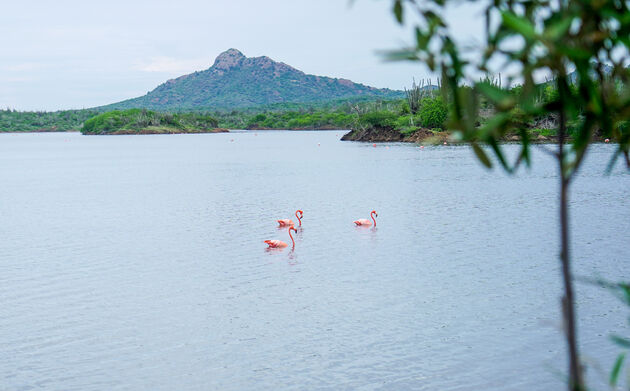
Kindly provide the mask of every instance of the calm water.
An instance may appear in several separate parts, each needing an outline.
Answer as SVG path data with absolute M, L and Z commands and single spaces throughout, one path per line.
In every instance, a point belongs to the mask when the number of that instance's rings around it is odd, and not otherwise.
M 511 179 L 501 172 L 484 170 L 467 147 L 436 147 L 420 149 L 412 145 L 391 144 L 377 146 L 337 141 L 343 132 L 275 132 L 158 136 L 82 136 L 78 134 L 0 134 L 0 390 L 539 390 L 562 389 L 565 352 L 558 326 L 560 285 L 557 250 L 555 165 L 544 155 L 536 156 L 534 168 Z M 613 145 L 595 145 L 572 191 L 572 229 L 576 274 L 617 280 L 630 279 L 630 177 L 620 164 L 611 177 L 602 175 Z M 611 332 L 626 333 L 627 311 L 602 289 L 578 284 L 581 345 L 590 363 L 609 372 L 618 349 L 606 339 Z M 289 240 L 286 230 L 276 229 L 275 219 L 292 217 L 297 208 L 304 210 L 303 226 L 296 238 L 295 250 L 265 252 L 264 239 Z M 377 229 L 354 228 L 352 220 L 368 217 L 373 208 L 379 213 Z M 591 367 L 588 372 L 590 382 L 603 390 L 606 377 Z

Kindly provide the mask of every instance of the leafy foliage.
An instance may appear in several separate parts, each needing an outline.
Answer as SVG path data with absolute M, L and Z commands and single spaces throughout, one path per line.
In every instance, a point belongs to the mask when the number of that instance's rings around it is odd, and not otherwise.
M 630 89 L 626 88 L 630 75 L 626 66 L 629 60 L 630 12 L 627 2 L 608 0 L 593 3 L 574 0 L 567 0 L 557 3 L 534 0 L 511 1 L 503 0 L 488 3 L 485 13 L 488 41 L 479 50 L 483 51 L 483 59 L 479 64 L 469 63 L 443 17 L 445 9 L 456 0 L 433 0 L 420 3 L 414 0 L 393 0 L 396 20 L 403 20 L 407 4 L 417 11 L 420 20 L 415 29 L 416 46 L 391 53 L 389 58 L 419 60 L 428 65 L 430 69 L 443 73 L 443 92 L 450 102 L 449 129 L 459 131 L 463 141 L 490 143 L 500 163 L 507 171 L 513 171 L 521 162 L 530 163 L 529 138 L 523 137 L 522 150 L 514 163 L 508 162 L 497 142 L 507 133 L 525 134 L 527 126 L 539 117 L 553 114 L 558 116 L 559 126 L 574 123 L 571 151 L 564 165 L 563 176 L 570 177 L 579 167 L 593 135 L 597 134 L 617 142 L 618 149 L 613 158 L 623 155 L 629 167 L 630 132 L 623 124 L 630 116 Z M 470 75 L 476 72 L 488 72 L 496 62 L 504 68 L 513 67 L 522 69 L 518 88 L 508 89 L 491 79 L 473 80 Z M 495 113 L 484 127 L 478 130 L 475 119 L 482 100 L 489 102 Z M 536 83 L 534 75 L 546 72 L 552 80 L 542 84 Z M 517 80 L 513 77 L 508 79 L 508 86 Z M 566 128 L 558 136 L 566 134 Z
M 9 109 L 4 110 L 0 110 L 0 132 L 9 132 L 56 131 L 62 131 L 79 130 L 85 121 L 98 113 L 92 110 L 71 110 L 51 112 L 22 112 Z
M 378 128 L 394 128 L 395 122 L 398 118 L 397 114 L 387 111 L 375 111 L 373 112 L 365 113 L 359 117 L 360 123 L 369 127 Z
M 406 98 L 409 109 L 412 114 L 417 114 L 420 108 L 422 100 L 429 97 L 433 97 L 435 95 L 434 92 L 437 87 L 432 85 L 430 78 L 426 84 L 424 79 L 417 85 L 414 79 L 411 87 L 409 90 L 405 89 Z
M 440 96 L 435 98 L 424 98 L 421 102 L 419 113 L 420 120 L 419 122 L 422 127 L 429 128 L 439 128 L 443 129 L 448 112 L 446 106 Z
M 162 113 L 151 111 L 144 109 L 131 109 L 124 111 L 118 111 L 116 110 L 100 114 L 86 121 L 81 131 L 85 134 L 105 134 L 123 131 L 139 131 L 149 128 L 159 128 L 185 131 L 188 130 L 209 130 L 218 127 L 218 121 L 210 115 L 194 113 Z
M 576 391 L 586 390 L 579 357 L 572 275 L 570 267 L 568 201 L 569 186 L 581 164 L 595 134 L 609 138 L 618 145 L 609 165 L 609 170 L 620 155 L 624 156 L 626 164 L 630 169 L 630 132 L 626 124 L 630 116 L 630 72 L 627 67 L 630 62 L 630 2 L 614 0 L 589 1 L 577 0 L 562 0 L 555 2 L 543 0 L 497 0 L 483 3 L 487 39 L 476 51 L 483 56 L 479 63 L 471 62 L 467 48 L 460 44 L 444 18 L 448 8 L 458 4 L 458 0 L 393 0 L 393 14 L 401 24 L 408 9 L 413 9 L 419 18 L 415 26 L 415 46 L 389 54 L 391 59 L 421 61 L 431 69 L 442 73 L 443 94 L 450 110 L 447 126 L 458 133 L 460 139 L 471 143 L 474 153 L 485 166 L 492 167 L 492 162 L 478 143 L 487 143 L 505 171 L 512 172 L 522 163 L 531 164 L 529 129 L 540 118 L 557 117 L 557 151 L 545 150 L 557 159 L 560 179 L 560 254 L 564 292 L 562 312 L 569 358 L 569 390 Z M 518 70 L 507 82 L 508 87 L 515 82 L 521 83 L 518 89 L 505 88 L 491 79 L 475 81 L 472 76 L 481 72 L 490 73 L 497 63 L 501 68 Z M 499 142 L 507 135 L 513 133 L 520 134 L 521 149 L 515 161 L 509 162 Z M 490 112 L 483 124 L 479 126 L 479 109 L 485 103 Z M 610 379 L 615 379 L 624 359 L 619 356 Z M 535 80 L 538 74 L 547 74 L 552 80 L 542 85 Z
M 609 376 L 609 382 L 611 387 L 616 387 L 618 383 L 619 377 L 623 368 L 627 354 L 630 349 L 630 338 L 624 337 L 617 335 L 612 335 L 610 338 L 613 343 L 624 350 L 617 357 Z M 594 280 L 587 280 L 587 282 L 592 283 L 610 291 L 615 296 L 630 310 L 630 283 L 624 282 L 615 283 L 600 279 Z M 630 380 L 630 365 L 627 365 L 627 372 Z M 630 316 L 628 319 L 628 323 L 630 326 Z

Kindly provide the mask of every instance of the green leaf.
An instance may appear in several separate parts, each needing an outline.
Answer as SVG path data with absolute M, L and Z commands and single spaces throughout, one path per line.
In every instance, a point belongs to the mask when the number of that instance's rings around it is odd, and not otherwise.
M 496 136 L 500 136 L 502 132 L 507 126 L 510 122 L 511 118 L 509 113 L 499 113 L 489 118 L 485 125 L 479 129 L 477 133 L 482 140 L 489 141 L 489 138 L 493 138 Z
M 482 164 L 488 168 L 492 168 L 492 164 L 485 152 L 477 143 L 472 143 L 472 147 L 478 159 L 480 160 Z
M 573 19 L 571 18 L 561 18 L 560 20 L 553 24 L 547 27 L 544 32 L 544 36 L 549 40 L 554 41 L 559 39 L 566 34 L 571 26 Z
M 415 32 L 416 32 L 416 36 L 417 48 L 421 50 L 425 50 L 428 48 L 428 44 L 431 38 L 431 34 L 426 34 L 419 29 L 421 28 L 416 27 Z
M 502 109 L 511 108 L 515 104 L 515 100 L 509 91 L 500 88 L 495 86 L 488 82 L 481 82 L 476 84 L 477 89 L 484 95 L 494 103 Z
M 614 335 L 613 335 L 610 337 L 613 342 L 618 345 L 625 348 L 630 348 L 630 340 L 629 340 L 625 338 Z
M 568 46 L 564 45 L 560 45 L 558 48 L 559 52 L 577 61 L 582 60 L 586 60 L 590 59 L 593 55 L 589 50 L 579 47 Z
M 611 372 L 609 381 L 611 386 L 614 387 L 616 386 L 619 374 L 625 358 L 625 352 L 624 354 L 620 354 L 615 362 L 615 363 Z
M 511 173 L 513 172 L 513 169 L 509 164 L 505 158 L 502 152 L 500 147 L 497 142 L 495 138 L 492 138 L 488 140 L 488 142 L 493 149 L 497 158 L 506 172 Z
M 504 11 L 501 13 L 502 17 L 502 21 L 505 26 L 516 32 L 528 40 L 534 39 L 536 35 L 535 29 L 533 25 L 530 21 L 511 12 L 507 11 Z
M 394 4 L 393 11 L 396 18 L 399 24 L 403 24 L 403 10 L 402 1 L 400 0 L 396 0 Z
M 620 284 L 619 285 L 621 290 L 622 290 L 624 297 L 625 300 L 628 305 L 630 305 L 630 284 L 624 283 Z
M 414 61 L 418 61 L 419 57 L 415 48 L 411 48 L 407 49 L 401 49 L 397 50 L 387 51 L 380 53 L 386 61 L 403 61 L 407 60 Z

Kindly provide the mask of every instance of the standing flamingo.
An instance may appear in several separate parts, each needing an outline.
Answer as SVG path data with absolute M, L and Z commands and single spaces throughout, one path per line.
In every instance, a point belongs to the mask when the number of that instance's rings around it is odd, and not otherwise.
M 367 219 L 359 219 L 353 222 L 358 226 L 368 226 L 372 225 L 372 222 Z M 371 210 L 370 216 L 372 219 L 374 223 L 375 228 L 376 226 L 376 222 L 374 216 L 378 217 L 378 215 L 374 209 L 372 212 Z
M 294 222 L 292 220 L 288 219 L 282 219 L 277 221 L 280 227 L 293 226 L 294 226 Z M 295 213 L 295 214 L 299 222 L 299 226 L 301 226 L 301 220 L 303 217 L 303 211 L 298 209 Z
M 263 241 L 270 246 L 267 248 L 283 248 L 288 246 L 288 244 L 282 241 L 278 240 L 267 240 Z M 291 226 L 288 231 L 289 231 L 289 235 L 291 239 L 292 243 L 292 248 L 294 248 L 295 247 L 295 243 L 291 233 L 291 231 L 295 231 L 297 234 L 297 230 L 295 227 Z

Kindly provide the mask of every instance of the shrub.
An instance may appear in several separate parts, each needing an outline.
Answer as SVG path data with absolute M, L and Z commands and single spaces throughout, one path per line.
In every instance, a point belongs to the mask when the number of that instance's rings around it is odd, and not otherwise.
M 420 126 L 427 128 L 439 128 L 444 129 L 444 123 L 447 117 L 448 112 L 446 106 L 443 102 L 441 97 L 437 97 L 435 98 L 424 98 L 421 102 L 421 107 L 419 111 Z
M 175 114 L 154 112 L 143 109 L 132 109 L 123 111 L 113 111 L 104 113 L 93 117 L 85 121 L 81 132 L 86 133 L 101 134 L 114 132 L 120 130 L 140 130 L 149 126 L 166 126 L 175 127 L 179 129 L 194 129 L 205 130 L 214 128 L 218 126 L 218 121 L 210 115 L 194 113 L 181 113 Z
M 372 112 L 366 113 L 360 116 L 360 123 L 367 126 L 371 127 L 380 128 L 393 128 L 395 127 L 398 116 L 394 113 L 387 111 L 376 111 Z

